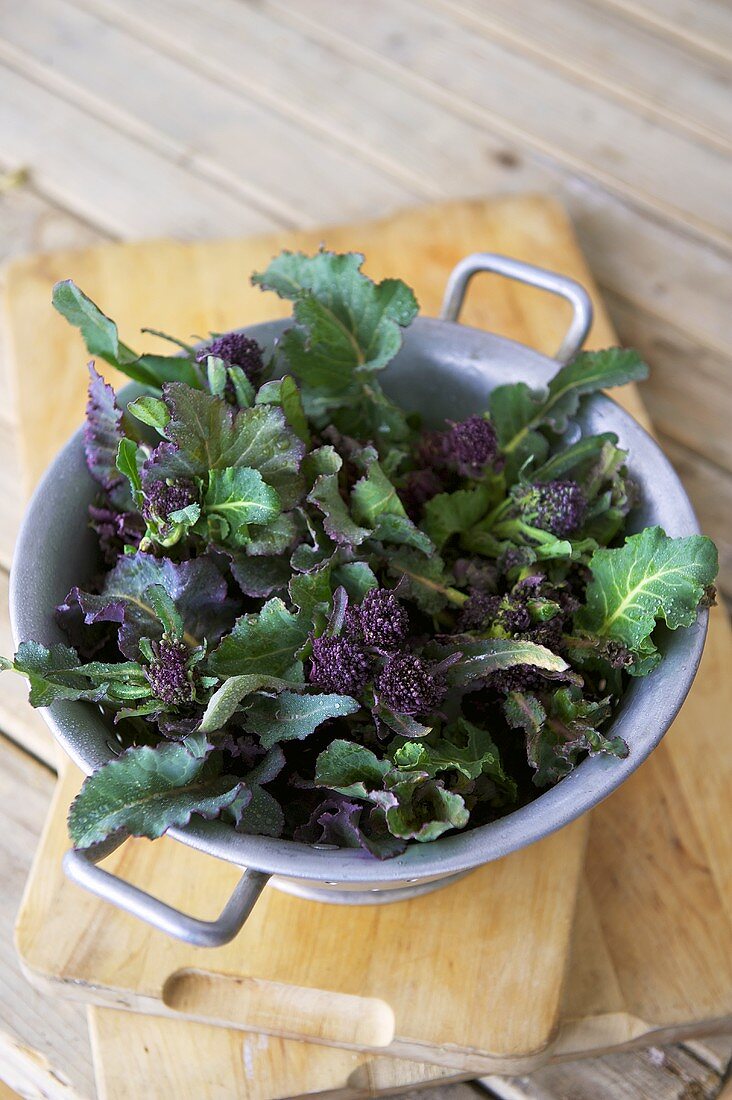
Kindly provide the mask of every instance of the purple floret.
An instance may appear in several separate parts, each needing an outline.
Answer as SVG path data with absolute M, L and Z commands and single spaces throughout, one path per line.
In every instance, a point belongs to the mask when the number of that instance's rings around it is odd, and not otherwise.
M 358 642 L 342 634 L 337 636 L 323 635 L 312 640 L 312 653 L 309 674 L 309 682 L 327 693 L 334 693 L 348 695 L 359 695 L 366 685 L 371 669 L 371 658 Z
M 496 618 L 502 597 L 473 590 L 460 612 L 457 625 L 460 632 L 469 632 L 482 629 Z
M 564 537 L 577 531 L 583 524 L 587 510 L 587 500 L 581 488 L 576 482 L 569 480 L 557 480 L 548 482 L 517 486 L 512 492 L 522 518 L 530 525 L 560 537 Z
M 447 685 L 445 678 L 419 656 L 410 654 L 397 654 L 389 658 L 376 682 L 376 688 L 381 702 L 394 713 L 410 715 L 430 713 L 440 706 L 446 695 Z
M 479 477 L 486 467 L 494 463 L 498 455 L 498 445 L 496 433 L 492 424 L 482 416 L 474 415 L 461 422 L 452 424 L 451 430 L 444 435 L 444 452 L 447 463 L 455 468 L 460 475 L 466 477 Z
M 405 480 L 405 483 L 399 494 L 406 511 L 411 518 L 416 521 L 421 517 L 421 510 L 424 504 L 438 494 L 444 491 L 445 485 L 432 467 L 409 472 Z
M 244 372 L 249 380 L 253 382 L 263 368 L 263 352 L 256 340 L 242 333 L 230 332 L 215 339 L 196 355 L 199 362 L 205 360 L 207 356 L 215 356 L 232 365 L 239 366 Z
M 163 480 L 157 480 L 145 485 L 145 501 L 143 507 L 143 514 L 146 520 L 156 519 L 166 520 L 171 513 L 185 508 L 196 501 L 197 497 L 196 487 L 193 482 L 187 479 L 182 479 L 169 483 Z
M 180 706 L 191 702 L 193 697 L 193 689 L 188 673 L 189 650 L 184 643 L 164 638 L 159 642 L 151 642 L 155 659 L 143 670 L 154 695 L 163 702 L 171 706 Z
M 538 690 L 545 686 L 547 682 L 545 677 L 537 666 L 529 665 L 518 665 L 492 673 L 487 682 L 489 686 L 498 692 L 506 694 L 513 691 L 522 692 Z
M 382 650 L 396 650 L 404 642 L 409 630 L 409 617 L 405 608 L 391 590 L 382 588 L 371 589 L 365 596 L 361 604 L 354 612 L 352 623 L 366 644 Z

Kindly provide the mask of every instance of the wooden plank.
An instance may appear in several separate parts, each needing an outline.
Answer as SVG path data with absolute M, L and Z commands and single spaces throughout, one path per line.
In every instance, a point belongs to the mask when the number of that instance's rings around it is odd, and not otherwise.
M 405 85 L 418 88 L 437 102 L 450 103 L 467 117 L 480 120 L 612 190 L 729 246 L 732 241 L 732 215 L 727 192 L 729 157 L 645 119 L 588 88 L 581 88 L 523 56 L 513 55 L 412 0 L 353 0 L 348 4 L 334 4 L 329 0 L 310 0 L 306 7 L 293 0 L 267 0 L 273 9 L 286 14 L 294 25 L 316 28 L 325 41 L 336 42 L 346 55 L 396 75 Z
M 227 85 L 274 108 L 363 161 L 402 181 L 417 197 L 436 198 L 537 189 L 559 193 L 571 213 L 584 250 L 601 285 L 630 298 L 646 310 L 681 327 L 697 338 L 727 353 L 729 345 L 729 302 L 732 297 L 732 262 L 684 232 L 656 220 L 595 185 L 589 186 L 555 163 L 494 132 L 487 121 L 464 118 L 448 104 L 439 103 L 348 56 L 301 29 L 291 27 L 268 8 L 241 4 L 236 0 L 208 0 L 204 19 L 197 0 L 157 0 L 152 7 L 143 0 L 83 0 L 83 5 L 214 80 L 224 73 Z
M 13 167 L 27 166 L 45 195 L 109 234 L 130 237 L 156 236 L 168 233 L 192 238 L 237 233 L 263 232 L 275 228 L 277 224 L 268 216 L 208 180 L 200 178 L 146 146 L 16 72 L 7 65 L 0 65 L 3 94 L 0 98 L 0 141 L 6 163 Z
M 650 377 L 642 389 L 653 422 L 659 432 L 728 471 L 732 471 L 732 385 L 732 358 L 700 346 L 673 325 L 662 322 L 635 307 L 626 300 L 611 293 L 605 298 L 622 342 L 639 350 L 651 367 Z
M 89 1045 L 84 1014 L 80 1007 L 64 1001 L 49 1001 L 32 988 L 21 973 L 13 941 L 12 929 L 22 890 L 41 831 L 54 784 L 54 777 L 47 769 L 0 736 L 0 865 L 3 869 L 3 888 L 0 892 L 0 983 L 3 993 L 0 1009 L 0 1077 L 11 1087 L 32 1100 L 91 1100 L 94 1094 Z
M 540 0 L 525 0 L 519 8 L 509 0 L 430 0 L 436 7 L 495 41 L 540 59 L 543 64 L 560 69 L 571 79 L 600 89 L 604 95 L 627 102 L 629 106 L 648 116 L 662 119 L 725 150 L 732 148 L 732 91 L 727 67 L 711 57 L 703 57 L 661 37 L 608 8 L 600 9 L 589 0 L 564 0 L 559 4 L 547 4 Z
M 611 7 L 682 44 L 727 60 L 732 59 L 732 11 L 725 0 L 599 0 L 599 5 Z
M 705 1066 L 679 1047 L 665 1048 L 651 1047 L 646 1051 L 635 1053 L 622 1053 L 577 1063 L 547 1066 L 528 1077 L 510 1078 L 489 1077 L 480 1079 L 492 1096 L 504 1100 L 715 1100 L 719 1094 L 722 1079 L 717 1072 Z
M 451 1071 L 425 1065 L 274 1038 L 263 1034 L 253 1035 L 205 1025 L 90 1007 L 88 1013 L 99 1100 L 123 1100 L 144 1095 L 145 1100 L 168 1100 L 173 1095 L 179 1100 L 278 1100 L 282 1097 L 314 1095 L 356 1100 L 373 1095 L 403 1095 L 403 1089 L 430 1086 L 431 1100 L 477 1100 L 475 1091 L 465 1086 L 439 1084 L 455 1079 Z
M 331 219 L 335 203 L 342 219 L 359 219 L 408 202 L 412 194 L 380 172 L 352 159 L 274 111 L 236 93 L 155 50 L 106 21 L 61 0 L 33 0 L 29 4 L 4 6 L 0 11 L 0 54 L 36 81 L 175 162 L 184 162 L 188 172 L 212 183 L 284 225 L 310 225 Z M 137 78 L 128 79 L 132 58 Z

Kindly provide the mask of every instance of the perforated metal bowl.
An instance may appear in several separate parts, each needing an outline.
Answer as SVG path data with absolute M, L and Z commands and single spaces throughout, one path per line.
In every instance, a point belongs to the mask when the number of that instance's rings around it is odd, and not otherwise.
M 704 643 L 707 615 L 703 611 L 694 627 L 664 633 L 660 643 L 665 661 L 649 678 L 631 681 L 613 721 L 612 732 L 623 737 L 631 750 L 626 760 L 599 756 L 582 762 L 573 773 L 532 802 L 495 822 L 423 844 L 412 843 L 402 856 L 381 862 L 356 849 L 325 850 L 293 841 L 241 834 L 225 823 L 199 821 L 168 833 L 180 842 L 247 869 L 217 922 L 207 922 L 182 914 L 95 865 L 121 841 L 65 856 L 65 869 L 75 881 L 170 934 L 196 944 L 214 946 L 234 937 L 269 878 L 278 887 L 313 899 L 359 904 L 399 900 L 442 886 L 463 873 L 541 839 L 586 812 L 617 788 L 657 745 L 677 713 L 694 678 Z M 450 277 L 440 321 L 421 317 L 406 331 L 403 348 L 382 377 L 388 395 L 435 426 L 483 410 L 493 386 L 519 380 L 541 385 L 581 348 L 591 322 L 591 304 L 585 291 L 573 281 L 514 260 L 490 254 L 476 254 L 461 262 Z M 87 508 L 96 492 L 84 462 L 82 433 L 80 429 L 53 461 L 31 501 L 19 536 L 11 577 L 11 611 L 15 640 L 36 639 L 47 645 L 63 640 L 51 612 L 72 586 L 92 575 L 96 561 L 95 540 L 87 525 Z M 456 323 L 469 279 L 481 271 L 497 273 L 544 289 L 571 301 L 574 318 L 555 360 L 513 341 Z M 659 523 L 672 537 L 697 533 L 695 514 L 675 473 L 651 437 L 612 400 L 599 394 L 586 401 L 578 423 L 583 434 L 613 431 L 630 454 L 629 469 L 640 487 L 642 503 L 632 515 L 632 529 Z M 83 702 L 58 702 L 43 711 L 44 719 L 69 755 L 87 773 L 115 757 L 118 748 L 100 711 Z M 288 323 L 280 320 L 245 330 L 270 349 Z M 122 397 L 129 401 L 139 390 L 128 386 Z

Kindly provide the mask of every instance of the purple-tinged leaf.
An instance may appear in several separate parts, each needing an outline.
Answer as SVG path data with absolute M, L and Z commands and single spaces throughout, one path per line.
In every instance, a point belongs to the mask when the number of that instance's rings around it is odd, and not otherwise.
M 226 582 L 212 561 L 205 556 L 178 563 L 138 551 L 135 555 L 121 557 L 114 569 L 106 576 L 102 592 L 95 594 L 72 588 L 66 602 L 78 601 L 88 624 L 107 621 L 119 624 L 119 648 L 124 655 L 132 659 L 137 658 L 140 639 L 146 637 L 156 640 L 162 636 L 163 628 L 154 608 L 146 597 L 146 590 L 152 585 L 161 585 L 171 598 L 183 619 L 185 641 L 192 648 L 207 640 L 210 645 L 216 643 L 232 626 L 237 608 L 235 603 L 227 597 Z
M 96 370 L 93 361 L 88 366 L 90 376 L 84 433 L 84 448 L 87 466 L 93 478 L 107 490 L 111 489 L 122 481 L 116 462 L 119 443 L 123 437 L 122 425 L 122 414 L 116 402 L 114 390 Z

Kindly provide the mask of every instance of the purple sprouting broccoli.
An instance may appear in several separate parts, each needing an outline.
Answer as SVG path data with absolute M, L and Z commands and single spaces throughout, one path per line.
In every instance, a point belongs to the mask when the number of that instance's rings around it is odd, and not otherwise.
M 184 643 L 163 637 L 159 642 L 151 642 L 154 658 L 144 670 L 146 678 L 155 697 L 170 706 L 184 706 L 193 700 L 193 687 L 189 671 L 189 649 Z
M 423 505 L 434 496 L 449 489 L 456 473 L 459 477 L 480 478 L 488 467 L 500 465 L 500 458 L 496 432 L 491 422 L 482 416 L 474 415 L 461 422 L 451 422 L 449 430 L 428 432 L 422 436 L 415 455 L 418 468 L 407 475 L 401 494 L 407 512 L 414 519 L 418 519 Z
M 475 478 L 481 476 L 485 468 L 494 464 L 498 456 L 498 444 L 496 432 L 490 421 L 479 415 L 473 415 L 461 422 L 452 423 L 451 429 L 443 436 L 443 451 L 445 463 L 462 476 Z
M 525 632 L 531 627 L 532 621 L 525 599 L 511 594 L 496 597 L 475 591 L 461 610 L 459 628 L 466 631 L 488 628 L 493 625 L 498 625 L 510 634 Z
M 223 360 L 228 364 L 240 367 L 246 375 L 250 382 L 254 382 L 263 369 L 263 352 L 256 340 L 241 333 L 231 332 L 218 337 L 200 351 L 197 355 L 198 362 L 205 360 L 209 356 L 214 356 Z
M 444 675 L 419 656 L 412 654 L 393 654 L 387 661 L 377 679 L 375 686 L 381 703 L 395 713 L 409 715 L 432 713 L 444 700 L 447 690 L 447 683 Z
M 187 479 L 180 479 L 170 482 L 163 480 L 155 480 L 144 485 L 145 500 L 143 506 L 143 514 L 146 520 L 158 520 L 165 521 L 172 513 L 185 508 L 196 501 L 197 493 L 195 484 Z
M 470 593 L 467 601 L 460 610 L 457 625 L 460 632 L 470 632 L 483 629 L 492 623 L 496 616 L 501 602 L 501 596 L 486 593 L 473 589 Z
M 325 634 L 312 640 L 312 653 L 308 677 L 311 684 L 325 692 L 356 696 L 360 695 L 369 679 L 372 663 L 371 657 L 359 642 L 348 633 L 333 636 Z
M 514 691 L 519 692 L 536 691 L 546 686 L 547 682 L 546 678 L 538 667 L 531 665 L 517 665 L 510 668 L 493 672 L 488 679 L 488 686 L 502 694 L 507 694 Z
M 412 471 L 406 476 L 405 483 L 399 494 L 406 511 L 412 520 L 417 522 L 421 516 L 423 505 L 435 496 L 445 490 L 445 485 L 433 468 L 424 468 Z
M 382 588 L 377 588 L 369 591 L 364 597 L 359 607 L 351 609 L 348 621 L 349 628 L 355 636 L 376 649 L 389 651 L 398 649 L 406 638 L 409 631 L 409 617 L 407 611 L 392 590 Z
M 584 521 L 587 510 L 587 501 L 583 491 L 577 483 L 571 480 L 557 480 L 544 483 L 539 482 L 514 486 L 511 495 L 522 520 L 532 526 L 548 532 L 558 537 L 565 537 L 578 531 Z

